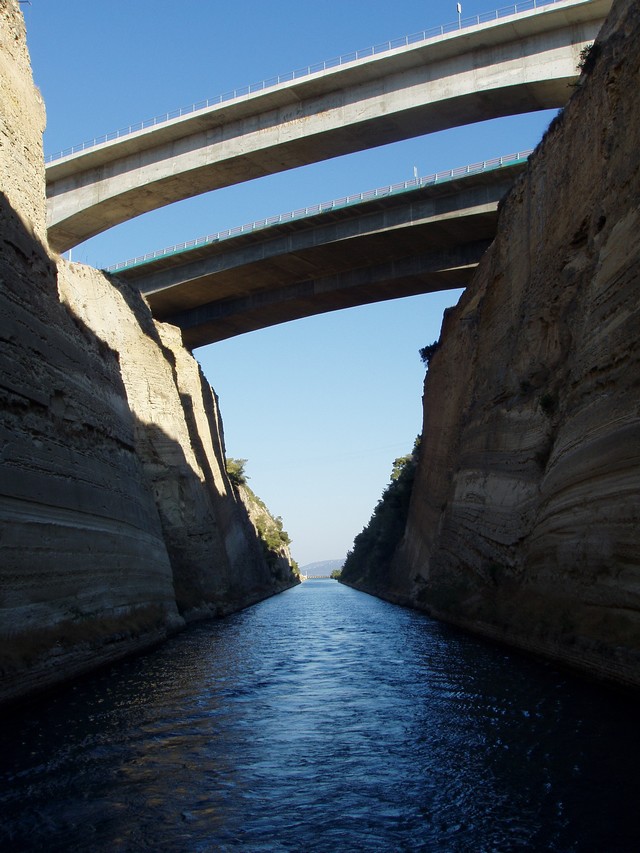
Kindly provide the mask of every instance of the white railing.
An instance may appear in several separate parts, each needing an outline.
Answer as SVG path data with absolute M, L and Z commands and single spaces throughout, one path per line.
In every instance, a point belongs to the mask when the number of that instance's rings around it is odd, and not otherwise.
M 280 224 L 305 218 L 377 198 L 387 197 L 394 194 L 410 191 L 470 175 L 524 162 L 531 155 L 533 148 L 523 151 L 444 171 L 352 195 L 273 216 L 181 243 L 121 262 L 105 268 L 107 272 L 113 273 L 134 267 L 161 258 Z
M 230 101 L 320 72 L 402 47 L 440 37 L 459 30 L 557 3 L 564 0 L 524 0 L 522 2 L 439 26 L 328 60 L 228 92 L 215 97 L 150 118 L 70 147 L 45 157 L 46 164 L 134 133 L 219 104 Z

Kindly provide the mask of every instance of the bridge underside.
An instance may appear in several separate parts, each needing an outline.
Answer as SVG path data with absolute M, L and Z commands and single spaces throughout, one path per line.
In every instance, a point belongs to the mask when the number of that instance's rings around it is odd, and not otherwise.
M 403 297 L 465 287 L 490 241 L 486 240 L 462 248 L 410 256 L 385 263 L 347 271 L 316 279 L 311 279 L 274 290 L 260 291 L 246 296 L 208 304 L 166 317 L 167 321 L 181 327 L 185 344 L 191 349 L 251 331 L 321 313 Z
M 570 96 L 580 49 L 595 38 L 611 0 L 564 2 L 414 46 L 405 47 L 319 73 L 165 123 L 56 161 L 47 167 L 49 244 L 61 252 L 116 224 L 175 201 L 243 181 L 419 135 L 495 117 L 563 106 Z
M 220 241 L 215 241 L 123 270 L 118 275 L 143 292 L 156 318 L 180 326 L 186 346 L 193 348 L 258 329 L 307 316 L 405 296 L 465 287 L 480 259 L 495 235 L 498 203 L 527 163 L 521 160 L 513 164 L 397 194 L 376 198 Z

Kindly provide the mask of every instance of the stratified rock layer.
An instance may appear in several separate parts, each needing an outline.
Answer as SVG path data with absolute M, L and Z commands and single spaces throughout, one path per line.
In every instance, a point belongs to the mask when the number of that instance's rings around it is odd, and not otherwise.
M 145 480 L 157 508 L 163 538 L 172 568 L 175 597 L 181 613 L 187 620 L 237 609 L 287 586 L 294 580 L 290 571 L 275 584 L 240 495 L 232 487 L 226 474 L 222 429 L 216 398 L 192 356 L 185 350 L 178 328 L 154 322 L 140 294 L 90 267 L 59 262 L 59 284 L 61 297 L 76 317 L 99 334 L 104 343 L 117 354 L 120 373 L 126 393 L 128 408 L 133 415 L 135 448 Z
M 44 167 L 41 142 L 45 111 L 31 78 L 22 15 L 12 0 L 0 7 L 0 477 L 0 700 L 21 696 L 153 643 L 191 619 L 235 610 L 297 582 L 291 571 L 274 579 L 243 504 L 226 477 L 222 431 L 216 399 L 175 328 L 155 323 L 141 296 L 93 269 L 64 262 L 51 254 L 46 242 Z
M 502 206 L 497 237 L 460 304 L 445 316 L 440 347 L 431 361 L 425 387 L 423 440 L 407 528 L 387 582 L 373 589 L 365 577 L 359 585 L 481 633 L 550 656 L 599 676 L 640 685 L 640 244 L 640 6 L 618 0 L 565 113 L 555 121 L 530 162 L 529 169 Z

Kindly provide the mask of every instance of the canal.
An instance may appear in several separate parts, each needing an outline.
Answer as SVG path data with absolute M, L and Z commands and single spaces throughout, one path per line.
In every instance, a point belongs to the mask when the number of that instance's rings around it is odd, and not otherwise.
M 329 580 L 313 580 L 224 620 L 197 625 L 149 654 L 110 667 L 0 717 L 0 849 L 4 851 L 338 851 L 596 851 L 603 853 L 640 850 L 640 750 L 638 698 L 593 684 L 428 619 L 425 615 L 388 604 Z

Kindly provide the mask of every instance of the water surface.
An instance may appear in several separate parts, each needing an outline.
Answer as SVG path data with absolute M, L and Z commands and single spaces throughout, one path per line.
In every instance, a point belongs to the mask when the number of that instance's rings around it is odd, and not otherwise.
M 639 701 L 564 673 L 329 580 L 315 580 L 218 622 L 197 625 L 148 655 L 117 664 L 0 719 L 0 849 L 11 851 L 435 851 L 636 851 L 640 849 L 640 776 Z

